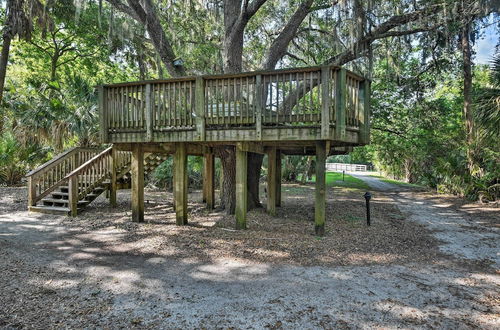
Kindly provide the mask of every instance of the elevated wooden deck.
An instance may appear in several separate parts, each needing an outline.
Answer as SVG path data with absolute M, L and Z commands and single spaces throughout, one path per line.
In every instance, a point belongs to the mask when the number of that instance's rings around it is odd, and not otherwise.
M 290 146 L 290 153 L 300 153 L 304 146 L 314 147 L 314 142 L 319 140 L 330 141 L 330 146 L 353 146 L 367 144 L 369 140 L 369 106 L 370 84 L 368 80 L 347 70 L 333 66 L 304 68 L 194 77 L 113 84 L 100 86 L 100 123 L 102 143 L 158 143 L 189 142 L 209 145 L 242 142 L 254 142 L 264 145 Z M 294 144 L 302 148 L 293 150 Z
M 205 76 L 105 85 L 99 87 L 100 126 L 102 142 L 114 144 L 102 151 L 74 148 L 28 174 L 29 206 L 31 211 L 58 213 L 75 215 L 104 191 L 109 191 L 110 204 L 116 205 L 116 191 L 124 184 L 131 185 L 132 221 L 144 222 L 144 176 L 171 154 L 174 159 L 174 186 L 176 221 L 180 226 L 188 222 L 187 197 L 187 155 L 204 155 L 204 184 L 203 195 L 209 209 L 214 207 L 214 145 L 235 145 L 236 229 L 246 229 L 248 152 L 267 154 L 268 172 L 266 207 L 269 213 L 274 215 L 281 204 L 281 154 L 316 154 L 315 231 L 317 235 L 324 235 L 326 194 L 325 177 L 325 162 L 328 154 L 348 152 L 353 146 L 367 144 L 369 140 L 369 115 L 370 81 L 336 66 L 317 67 L 224 75 Z

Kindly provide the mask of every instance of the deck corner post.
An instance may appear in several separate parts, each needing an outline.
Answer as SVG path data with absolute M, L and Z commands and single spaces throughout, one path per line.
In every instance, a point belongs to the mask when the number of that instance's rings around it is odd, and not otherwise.
M 276 147 L 271 147 L 268 153 L 268 166 L 267 189 L 267 211 L 270 215 L 274 216 L 276 215 L 277 193 L 277 152 Z
M 36 185 L 34 181 L 34 177 L 33 175 L 28 177 L 28 205 L 29 207 L 37 205 L 36 204 L 36 201 L 35 203 L 36 197 Z
M 70 214 L 73 217 L 77 216 L 78 198 L 79 193 L 78 182 L 78 175 L 74 175 L 69 178 L 68 191 L 68 198 L 69 202 Z
M 369 144 L 370 140 L 370 97 L 371 93 L 370 88 L 371 90 L 370 81 L 366 78 L 360 85 L 359 101 L 360 107 L 360 125 L 359 142 L 362 144 Z
M 330 81 L 331 79 L 331 66 L 322 66 L 321 69 L 321 139 L 330 139 L 330 117 L 331 95 Z
M 188 183 L 187 166 L 187 148 L 186 143 L 178 143 L 175 148 L 174 161 L 174 198 L 176 217 L 176 225 L 187 225 L 188 221 L 187 214 Z
M 256 140 L 262 140 L 262 114 L 264 105 L 263 92 L 262 75 L 258 74 L 260 75 L 256 75 L 256 79 L 255 86 L 256 90 L 255 111 L 256 138 Z
M 117 203 L 117 151 L 115 147 L 112 148 L 110 163 L 110 177 L 109 196 L 109 200 L 110 204 L 112 207 L 116 207 Z
M 343 68 L 341 68 L 336 71 L 335 93 L 336 103 L 336 110 L 335 135 L 335 139 L 340 141 L 345 140 L 346 134 L 346 113 L 347 109 L 346 105 L 347 97 L 347 71 Z
M 196 123 L 197 141 L 205 141 L 205 81 L 203 77 L 197 76 L 195 82 L 195 103 Z
M 315 195 L 315 234 L 318 236 L 324 236 L 325 230 L 325 222 L 326 200 L 326 182 L 325 178 L 326 166 L 326 143 L 323 141 L 316 141 L 316 172 Z
M 236 205 L 235 209 L 236 219 L 236 229 L 246 229 L 247 209 L 247 156 L 247 152 L 243 150 L 242 146 L 238 143 L 236 147 Z
M 150 142 L 154 141 L 153 140 L 153 116 L 154 118 L 153 109 L 154 102 L 153 97 L 154 97 L 153 90 L 151 83 L 147 83 L 145 87 L 145 113 L 146 135 L 146 140 Z
M 215 176 L 214 172 L 215 166 L 214 153 L 205 153 L 204 156 L 204 163 L 203 186 L 203 202 L 206 202 L 207 205 L 207 209 L 212 210 L 214 207 L 215 202 L 214 195 L 215 197 L 214 184 L 214 180 Z
M 99 85 L 98 88 L 98 100 L 100 127 L 100 138 L 102 143 L 109 143 L 108 127 L 106 99 L 106 90 L 103 85 Z
M 142 145 L 139 143 L 134 143 L 132 149 L 131 171 L 132 177 L 132 185 L 131 189 L 132 197 L 132 222 L 144 222 L 144 153 L 142 149 Z

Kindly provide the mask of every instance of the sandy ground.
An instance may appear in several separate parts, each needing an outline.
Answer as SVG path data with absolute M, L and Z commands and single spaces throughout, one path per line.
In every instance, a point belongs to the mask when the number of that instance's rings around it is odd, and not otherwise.
M 178 328 L 194 327 L 205 328 L 494 328 L 500 328 L 499 234 L 497 226 L 498 212 L 471 214 L 427 194 L 402 190 L 393 185 L 377 186 L 377 181 L 366 180 L 375 190 L 373 204 L 374 224 L 367 228 L 363 223 L 363 203 L 356 198 L 363 192 L 344 189 L 329 190 L 327 235 L 322 240 L 311 235 L 312 188 L 284 185 L 284 201 L 277 218 L 269 217 L 261 209 L 249 213 L 249 231 L 237 232 L 231 230 L 234 219 L 219 212 L 206 212 L 198 202 L 199 193 L 190 194 L 190 227 L 175 227 L 169 194 L 150 192 L 146 193 L 146 224 L 130 224 L 129 192 L 120 192 L 118 209 L 109 209 L 103 197 L 77 219 L 27 213 L 24 188 L 0 188 L 0 327 L 17 328 L 103 327 Z

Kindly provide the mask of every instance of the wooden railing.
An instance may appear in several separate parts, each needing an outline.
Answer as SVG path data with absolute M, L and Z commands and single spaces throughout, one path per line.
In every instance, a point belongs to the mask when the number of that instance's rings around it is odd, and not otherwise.
M 95 148 L 84 148 L 76 147 L 62 153 L 26 175 L 28 179 L 28 200 L 29 206 L 34 206 L 39 201 L 65 182 L 66 176 L 74 170 L 100 152 L 102 150 Z
M 317 67 L 195 77 L 187 77 L 174 79 L 105 85 L 100 87 L 101 135 L 104 142 L 110 142 L 109 135 L 126 133 L 126 140 L 122 142 L 154 141 L 156 133 L 192 130 L 197 132 L 194 141 L 205 141 L 205 130 L 240 128 L 255 129 L 258 140 L 264 127 L 272 127 L 321 126 L 322 139 L 342 138 L 346 129 L 360 132 L 361 138 L 369 126 L 369 81 L 364 78 L 346 70 L 335 66 Z M 336 137 L 329 136 L 329 127 L 335 127 Z M 146 139 L 140 139 L 136 137 L 145 134 Z
M 96 155 L 67 175 L 64 179 L 68 182 L 69 202 L 72 215 L 76 215 L 77 209 L 78 201 L 83 199 L 107 179 L 111 179 L 111 171 L 113 164 L 112 151 L 113 147 L 109 147 L 102 152 Z

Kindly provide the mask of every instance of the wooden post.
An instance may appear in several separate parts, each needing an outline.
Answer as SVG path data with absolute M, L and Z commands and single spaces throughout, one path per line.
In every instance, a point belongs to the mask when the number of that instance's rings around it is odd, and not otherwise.
M 149 82 L 145 87 L 145 113 L 146 135 L 146 140 L 149 141 L 153 141 L 153 115 L 154 117 L 153 110 L 154 101 L 153 98 L 154 96 L 152 86 Z
M 205 89 L 203 77 L 197 77 L 195 83 L 195 102 L 196 124 L 196 128 L 197 134 L 196 141 L 205 141 L 205 96 L 204 89 Z
M 263 93 L 262 76 L 257 74 L 256 79 L 256 83 L 255 87 L 256 89 L 255 112 L 256 134 L 256 140 L 262 140 L 262 111 L 264 106 L 263 101 Z
M 321 139 L 330 139 L 330 115 L 331 95 L 330 88 L 331 70 L 331 66 L 323 66 L 321 69 L 321 130 Z
M 214 190 L 214 172 L 215 164 L 214 157 L 213 153 L 208 153 L 204 155 L 204 165 L 203 186 L 204 200 L 207 204 L 207 208 L 211 210 L 214 206 L 215 199 L 214 198 L 215 195 Z
M 276 156 L 276 205 L 277 207 L 281 207 L 281 182 L 282 176 L 281 178 L 282 171 L 282 167 L 281 163 L 282 159 L 281 151 L 277 149 Z
M 316 141 L 316 172 L 315 195 L 315 232 L 317 236 L 323 236 L 325 229 L 325 218 L 326 196 L 325 164 L 326 162 L 326 143 L 323 141 Z
M 346 112 L 347 90 L 347 85 L 346 69 L 341 68 L 336 71 L 336 111 L 335 134 L 335 139 L 340 141 L 345 140 L 346 134 Z
M 35 200 L 36 198 L 36 185 L 34 181 L 34 176 L 29 176 L 28 179 L 28 206 L 35 206 L 36 204 Z
M 362 144 L 369 144 L 370 140 L 370 89 L 371 89 L 369 80 L 365 79 L 364 81 L 360 83 L 359 99 L 360 111 L 360 125 L 359 142 Z
M 238 142 L 236 149 L 236 216 L 236 229 L 246 229 L 247 205 L 247 152 L 242 150 L 241 146 Z
M 134 143 L 132 149 L 131 171 L 132 177 L 132 188 L 131 186 L 132 194 L 132 222 L 144 222 L 144 153 L 142 149 L 142 145 L 139 143 Z
M 110 170 L 111 174 L 110 176 L 109 197 L 110 205 L 115 208 L 117 204 L 117 151 L 115 147 L 113 147 L 111 154 Z
M 105 91 L 106 91 L 102 85 L 101 84 L 98 88 L 98 100 L 99 108 L 100 130 L 100 134 L 101 142 L 104 143 L 108 143 L 109 141 L 107 122 L 107 115 L 106 98 Z
M 79 192 L 78 185 L 78 175 L 74 175 L 69 178 L 68 193 L 69 193 L 68 198 L 69 202 L 70 214 L 73 217 L 77 216 L 78 197 Z
M 272 215 L 276 215 L 276 208 L 277 200 L 276 202 L 277 172 L 277 156 L 276 147 L 272 147 L 268 153 L 268 167 L 267 190 L 267 209 L 268 213 Z
M 174 189 L 175 201 L 176 221 L 177 225 L 185 225 L 188 223 L 187 212 L 187 191 L 188 187 L 187 164 L 187 152 L 185 143 L 178 143 L 175 150 L 174 159 Z

